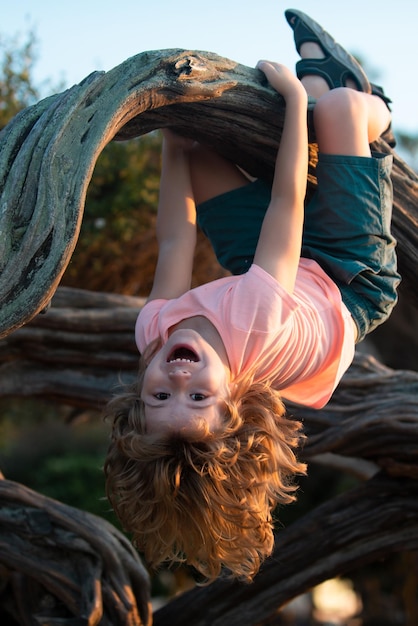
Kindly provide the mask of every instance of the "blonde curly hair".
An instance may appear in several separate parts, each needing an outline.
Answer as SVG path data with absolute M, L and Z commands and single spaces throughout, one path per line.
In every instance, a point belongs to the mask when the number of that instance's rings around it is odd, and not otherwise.
M 294 451 L 301 437 L 300 423 L 287 418 L 279 393 L 265 383 L 254 383 L 249 376 L 232 387 L 231 397 L 225 400 L 225 415 L 222 432 L 210 432 L 204 420 L 192 433 L 147 434 L 141 392 L 144 370 L 159 347 L 154 344 L 143 354 L 138 380 L 109 402 L 105 415 L 113 421 L 111 441 L 105 463 L 106 493 L 125 530 L 132 533 L 133 542 L 143 554 L 150 567 L 156 568 L 162 563 L 189 563 L 210 582 L 217 578 L 225 567 L 231 577 L 251 581 L 265 558 L 271 554 L 274 542 L 272 511 L 278 503 L 285 504 L 295 500 L 293 475 L 305 473 L 305 465 L 297 460 Z

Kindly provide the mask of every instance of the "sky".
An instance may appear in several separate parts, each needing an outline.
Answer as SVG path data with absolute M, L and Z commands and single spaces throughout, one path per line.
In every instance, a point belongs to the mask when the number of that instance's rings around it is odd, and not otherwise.
M 298 58 L 294 47 L 293 34 L 284 16 L 285 8 L 294 8 L 304 11 L 321 24 L 344 47 L 362 61 L 372 81 L 382 85 L 393 101 L 393 126 L 396 130 L 418 135 L 418 88 L 415 64 L 418 21 L 418 2 L 414 0 L 398 0 L 388 3 L 377 0 L 351 0 L 347 3 L 340 3 L 335 0 L 299 0 L 292 5 L 276 0 L 257 0 L 251 4 L 243 0 L 132 0 L 73 0 L 61 3 L 48 0 L 0 0 L 0 41 L 20 34 L 22 43 L 29 31 L 33 31 L 38 39 L 37 61 L 32 74 L 37 87 L 47 81 L 59 91 L 81 81 L 94 70 L 109 70 L 140 52 L 171 48 L 210 51 L 253 68 L 260 58 L 275 60 L 293 68 Z

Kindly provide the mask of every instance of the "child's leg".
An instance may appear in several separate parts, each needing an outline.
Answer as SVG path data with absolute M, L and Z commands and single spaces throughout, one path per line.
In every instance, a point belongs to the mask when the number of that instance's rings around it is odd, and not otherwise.
M 302 255 L 316 260 L 334 280 L 340 289 L 343 300 L 355 320 L 359 340 L 388 317 L 397 299 L 396 289 L 400 278 L 396 268 L 395 241 L 390 231 L 392 204 L 392 187 L 390 178 L 392 159 L 391 155 L 371 155 L 369 144 L 380 136 L 390 123 L 390 112 L 387 105 L 388 99 L 375 86 L 371 85 L 356 61 L 314 21 L 300 12 L 287 11 L 288 20 L 294 30 L 297 49 L 304 57 L 297 65 L 297 72 L 309 95 L 317 98 L 313 113 L 315 130 L 319 148 L 316 191 L 305 209 L 305 225 Z
M 200 204 L 215 197 L 248 184 L 249 180 L 234 164 L 213 151 L 200 144 L 196 144 L 191 152 L 190 159 L 190 167 L 193 191 L 196 205 Z
M 340 69 L 341 74 L 336 81 L 338 85 L 344 79 L 344 85 L 334 88 L 335 75 L 327 75 L 327 69 L 332 70 L 332 59 L 328 56 L 327 67 L 316 67 L 315 60 L 321 62 L 326 60 L 321 41 L 305 40 L 311 36 L 305 25 L 304 36 L 298 50 L 302 58 L 302 71 L 299 70 L 300 78 L 309 96 L 318 98 L 314 110 L 314 123 L 319 149 L 322 153 L 370 156 L 369 144 L 378 139 L 390 124 L 391 116 L 387 105 L 382 98 L 365 91 L 367 84 L 362 87 L 361 79 L 368 80 L 360 74 L 356 82 L 354 79 L 361 70 L 348 53 L 344 58 L 344 51 L 336 42 L 328 45 L 335 51 L 338 47 L 338 53 L 347 63 L 347 70 L 344 78 L 344 70 Z M 338 57 L 334 62 L 337 69 L 339 66 Z M 306 17 L 310 25 L 314 26 L 314 22 Z M 326 33 L 319 31 L 324 38 Z M 317 36 L 312 33 L 312 40 Z M 330 36 L 324 41 L 331 41 Z M 312 74 L 306 73 L 312 70 Z
M 390 128 L 390 111 L 388 105 L 390 101 L 380 87 L 371 83 L 356 59 L 345 50 L 317 23 L 307 15 L 300 11 L 290 9 L 285 12 L 289 24 L 293 30 L 296 47 L 301 57 L 296 66 L 296 71 L 308 94 L 318 100 L 314 113 L 315 121 L 315 131 L 319 130 L 322 141 L 319 149 L 324 152 L 369 156 L 367 145 L 382 135 L 386 142 L 393 147 L 396 143 Z M 356 91 L 356 96 L 350 92 L 337 94 L 341 87 L 347 87 Z M 329 96 L 330 100 L 322 100 L 330 90 L 337 91 Z
M 206 147 L 196 144 L 190 155 L 190 165 L 192 184 L 197 213 L 197 224 L 210 241 L 219 262 L 222 266 L 233 274 L 241 274 L 249 270 L 254 254 L 262 222 L 271 197 L 270 186 L 260 180 L 253 180 L 232 163 Z
M 348 88 L 343 87 L 329 91 L 319 98 L 314 109 L 314 126 L 320 152 L 327 154 L 341 154 L 357 156 L 371 156 L 369 144 L 376 140 L 388 126 L 390 122 L 390 113 L 386 105 L 381 98 Z

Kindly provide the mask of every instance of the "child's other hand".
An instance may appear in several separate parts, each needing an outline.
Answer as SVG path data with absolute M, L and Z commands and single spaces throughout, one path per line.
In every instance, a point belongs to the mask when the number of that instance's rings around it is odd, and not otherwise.
M 164 141 L 168 146 L 182 150 L 186 152 L 190 151 L 196 143 L 195 140 L 184 137 L 167 128 L 162 130 Z
M 275 62 L 264 60 L 260 60 L 256 67 L 264 73 L 270 85 L 286 99 L 297 94 L 307 94 L 302 84 L 292 71 L 290 70 L 284 65 Z

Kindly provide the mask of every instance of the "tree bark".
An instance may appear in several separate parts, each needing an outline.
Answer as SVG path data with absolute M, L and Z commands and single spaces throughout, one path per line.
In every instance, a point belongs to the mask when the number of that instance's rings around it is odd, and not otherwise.
M 271 179 L 284 116 L 284 100 L 267 85 L 261 73 L 210 53 L 177 50 L 141 53 L 107 73 L 95 72 L 79 84 L 20 113 L 0 135 L 0 230 L 4 247 L 0 267 L 0 397 L 19 396 L 45 397 L 83 409 L 100 409 L 116 387 L 118 378 L 129 382 L 136 374 L 138 356 L 133 339 L 133 325 L 144 300 L 57 288 L 77 241 L 86 192 L 98 156 L 109 141 L 133 138 L 166 125 L 211 146 L 255 176 Z M 418 373 L 394 371 L 359 353 L 326 408 L 318 412 L 297 406 L 287 407 L 294 416 L 304 421 L 308 439 L 300 455 L 308 461 L 353 470 L 366 480 L 360 487 L 331 500 L 277 535 L 276 551 L 250 586 L 220 581 L 205 589 L 194 589 L 155 614 L 155 625 L 186 623 L 190 625 L 256 624 L 274 613 L 284 603 L 316 583 L 393 551 L 418 548 L 417 478 L 418 474 Z M 418 177 L 381 139 L 372 147 L 393 155 L 394 208 L 393 231 L 397 239 L 403 298 L 417 307 L 418 287 L 415 273 L 418 245 Z M 26 561 L 17 547 L 23 539 L 10 525 L 13 512 L 0 522 L 2 535 L 10 538 L 0 545 L 0 562 L 7 570 L 33 572 L 32 543 L 44 554 L 45 544 L 36 542 L 38 535 L 31 530 L 24 536 Z M 34 509 L 64 518 L 68 516 L 41 496 L 3 480 L 0 489 L 6 517 L 13 507 L 25 512 L 34 528 L 40 519 Z M 74 587 L 57 570 L 48 578 L 75 602 Z M 312 133 L 309 193 L 315 186 L 316 147 Z M 94 550 L 112 560 L 116 547 L 93 542 Z M 145 600 L 141 565 L 131 566 L 142 582 L 137 596 Z M 15 575 L 16 598 L 23 598 L 21 575 Z M 37 315 L 52 299 L 52 305 L 45 315 Z M 78 521 L 71 531 L 77 536 L 81 528 Z M 77 563 L 85 564 L 84 547 Z M 68 520 L 62 523 L 68 533 Z
M 4 249 L 0 265 L 0 338 L 5 336 L 28 321 L 46 306 L 56 289 L 76 245 L 83 213 L 86 191 L 98 156 L 110 140 L 137 137 L 159 127 L 171 126 L 186 135 L 208 144 L 256 176 L 271 179 L 284 116 L 284 101 L 266 82 L 261 72 L 210 53 L 174 49 L 154 52 L 145 52 L 129 59 L 109 72 L 95 72 L 69 90 L 46 99 L 19 113 L 0 134 L 0 199 L 2 210 L 0 220 Z M 394 154 L 393 176 L 395 192 L 393 230 L 399 242 L 399 264 L 407 293 L 417 302 L 418 288 L 414 273 L 418 233 L 418 186 L 416 174 Z M 374 147 L 386 153 L 392 151 L 382 139 Z M 311 185 L 316 184 L 312 174 Z
M 146 626 L 151 623 L 149 600 L 149 577 L 136 552 L 126 538 L 110 524 L 99 518 L 41 495 L 19 484 L 2 478 L 0 482 L 0 570 L 1 577 L 0 594 L 0 605 L 22 626 L 38 623 L 49 625 L 82 623 L 91 626 L 114 626 L 119 625 Z

